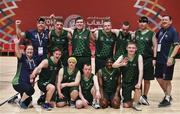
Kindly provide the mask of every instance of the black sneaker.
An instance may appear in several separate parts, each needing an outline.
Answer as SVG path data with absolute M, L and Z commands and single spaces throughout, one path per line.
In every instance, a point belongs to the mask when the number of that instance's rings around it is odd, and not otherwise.
M 23 102 L 20 102 L 19 100 L 19 104 L 20 108 L 25 109 L 29 108 L 27 107 L 29 106 L 25 106 L 27 105 Z
M 48 103 L 44 103 L 43 105 L 42 103 L 42 108 L 46 110 L 47 111 L 48 111 L 52 110 L 51 105 Z
M 172 96 L 170 96 L 170 103 L 173 99 Z M 166 97 L 165 95 L 164 100 Z
M 164 98 L 160 103 L 158 106 L 159 107 L 166 107 L 171 105 L 171 103 Z
M 28 106 L 28 108 L 34 108 L 33 103 L 32 105 L 32 101 L 31 101 Z
M 170 103 L 173 99 L 172 96 L 170 96 Z
M 70 100 L 69 102 L 69 106 L 73 108 L 75 108 L 75 101 Z
M 37 101 L 37 103 L 38 105 L 42 105 L 45 101 L 45 95 L 41 95 Z
M 170 96 L 169 101 L 171 102 L 173 100 L 172 96 Z M 161 104 L 166 97 L 166 95 L 160 103 Z
M 14 96 L 12 99 L 8 100 L 8 103 L 12 104 L 16 104 L 17 103 L 16 100 L 18 100 L 18 96 Z

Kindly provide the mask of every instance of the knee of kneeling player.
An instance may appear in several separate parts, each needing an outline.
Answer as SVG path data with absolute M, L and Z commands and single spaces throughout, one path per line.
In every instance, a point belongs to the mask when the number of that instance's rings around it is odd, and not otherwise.
M 76 107 L 77 109 L 81 109 L 83 106 L 82 101 L 78 100 L 76 102 Z
M 109 104 L 107 99 L 100 99 L 100 106 L 103 108 L 107 108 Z
M 76 100 L 79 94 L 80 93 L 76 90 L 73 90 L 70 94 L 71 99 Z
M 132 106 L 132 102 L 125 102 L 124 104 L 123 102 L 123 107 L 126 108 L 131 108 Z
M 120 107 L 120 101 L 118 100 L 112 100 L 111 103 L 112 107 L 116 109 Z

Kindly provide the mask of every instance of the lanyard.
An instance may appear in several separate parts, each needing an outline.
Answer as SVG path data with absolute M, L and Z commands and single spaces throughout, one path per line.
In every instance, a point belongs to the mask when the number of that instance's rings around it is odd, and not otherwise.
M 35 66 L 34 60 L 32 60 L 32 64 L 31 65 L 31 61 L 28 61 L 29 66 L 31 70 L 36 67 Z M 33 68 L 32 66 L 33 64 Z
M 160 39 L 159 43 L 160 45 L 165 36 L 167 32 L 167 30 Z
M 38 41 L 40 46 L 42 46 L 42 40 L 44 37 L 44 33 L 42 33 L 41 38 L 39 34 L 41 33 L 37 33 L 37 35 Z
M 35 68 L 36 65 L 35 64 L 34 60 L 32 59 L 31 61 L 27 56 L 27 61 L 30 69 L 32 70 L 33 68 Z M 31 64 L 32 61 L 32 64 Z M 32 65 L 34 65 L 32 66 Z

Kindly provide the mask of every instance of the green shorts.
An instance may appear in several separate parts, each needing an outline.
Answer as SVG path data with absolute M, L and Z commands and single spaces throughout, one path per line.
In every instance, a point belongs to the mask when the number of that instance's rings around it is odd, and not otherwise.
M 129 83 L 122 83 L 122 92 L 123 100 L 124 104 L 126 102 L 128 102 L 132 100 L 132 92 L 135 88 L 135 84 L 137 83 L 131 82 L 133 83 L 127 82 Z
M 43 82 L 38 80 L 38 84 L 37 82 L 38 87 L 42 92 L 46 93 L 47 92 L 46 87 L 49 83 L 50 85 L 50 82 Z
M 108 100 L 108 101 L 112 101 L 115 95 L 115 92 L 108 92 L 104 91 L 103 94 L 104 92 L 104 98 Z
M 44 92 L 45 96 L 47 91 L 46 88 L 46 87 L 49 83 L 50 84 L 52 83 L 46 82 L 38 81 L 38 85 L 37 83 L 39 89 L 43 92 Z M 55 101 L 56 99 L 57 94 L 57 90 L 54 91 L 56 92 L 54 92 L 52 97 L 51 100 L 51 101 Z M 52 85 L 54 85 L 53 83 Z
M 92 104 L 93 100 L 93 97 L 90 91 L 87 91 L 82 93 L 84 97 L 89 103 L 90 104 Z
M 73 86 L 75 87 L 66 87 L 61 90 L 62 94 L 64 95 L 64 99 L 59 98 L 59 95 L 57 94 L 56 102 L 66 102 L 70 101 L 71 98 L 70 97 L 71 92 L 74 90 L 75 90 L 79 91 L 79 87 L 77 86 Z

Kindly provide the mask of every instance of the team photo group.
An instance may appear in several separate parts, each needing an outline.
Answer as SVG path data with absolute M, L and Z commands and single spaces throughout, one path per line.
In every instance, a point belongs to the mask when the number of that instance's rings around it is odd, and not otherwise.
M 149 26 L 150 22 L 148 18 L 145 16 L 140 17 L 137 21 L 137 30 L 130 31 L 131 27 L 131 22 L 127 21 L 122 22 L 121 29 L 115 29 L 112 27 L 113 23 L 110 19 L 104 19 L 102 28 L 91 29 L 86 28 L 85 20 L 80 16 L 76 18 L 74 27 L 70 28 L 64 27 L 64 22 L 62 18 L 57 18 L 54 25 L 54 29 L 50 30 L 46 28 L 45 18 L 39 17 L 37 20 L 35 29 L 31 30 L 22 30 L 23 21 L 19 20 L 15 20 L 16 36 L 14 39 L 15 47 L 15 52 L 17 59 L 17 70 L 12 82 L 13 89 L 21 95 L 15 97 L 8 102 L 10 103 L 17 103 L 21 108 L 26 109 L 32 107 L 33 95 L 36 91 L 42 91 L 36 103 L 46 110 L 53 110 L 54 107 L 61 108 L 65 106 L 69 106 L 78 109 L 87 108 L 91 106 L 97 109 L 111 108 L 118 109 L 121 107 L 126 108 L 132 108 L 137 111 L 141 111 L 142 109 L 141 105 L 150 105 L 148 94 L 151 86 L 153 86 L 150 81 L 156 79 L 160 87 L 164 94 L 162 94 L 162 99 L 159 99 L 158 108 L 171 106 L 173 98 L 171 93 L 172 87 L 172 82 L 175 64 L 175 58 L 179 48 L 179 38 L 178 33 L 172 25 L 173 21 L 171 16 L 167 15 L 163 15 L 161 21 L 161 29 L 158 31 L 152 31 Z M 25 46 L 25 48 L 21 48 L 21 44 Z M 39 90 L 35 89 L 36 84 Z

